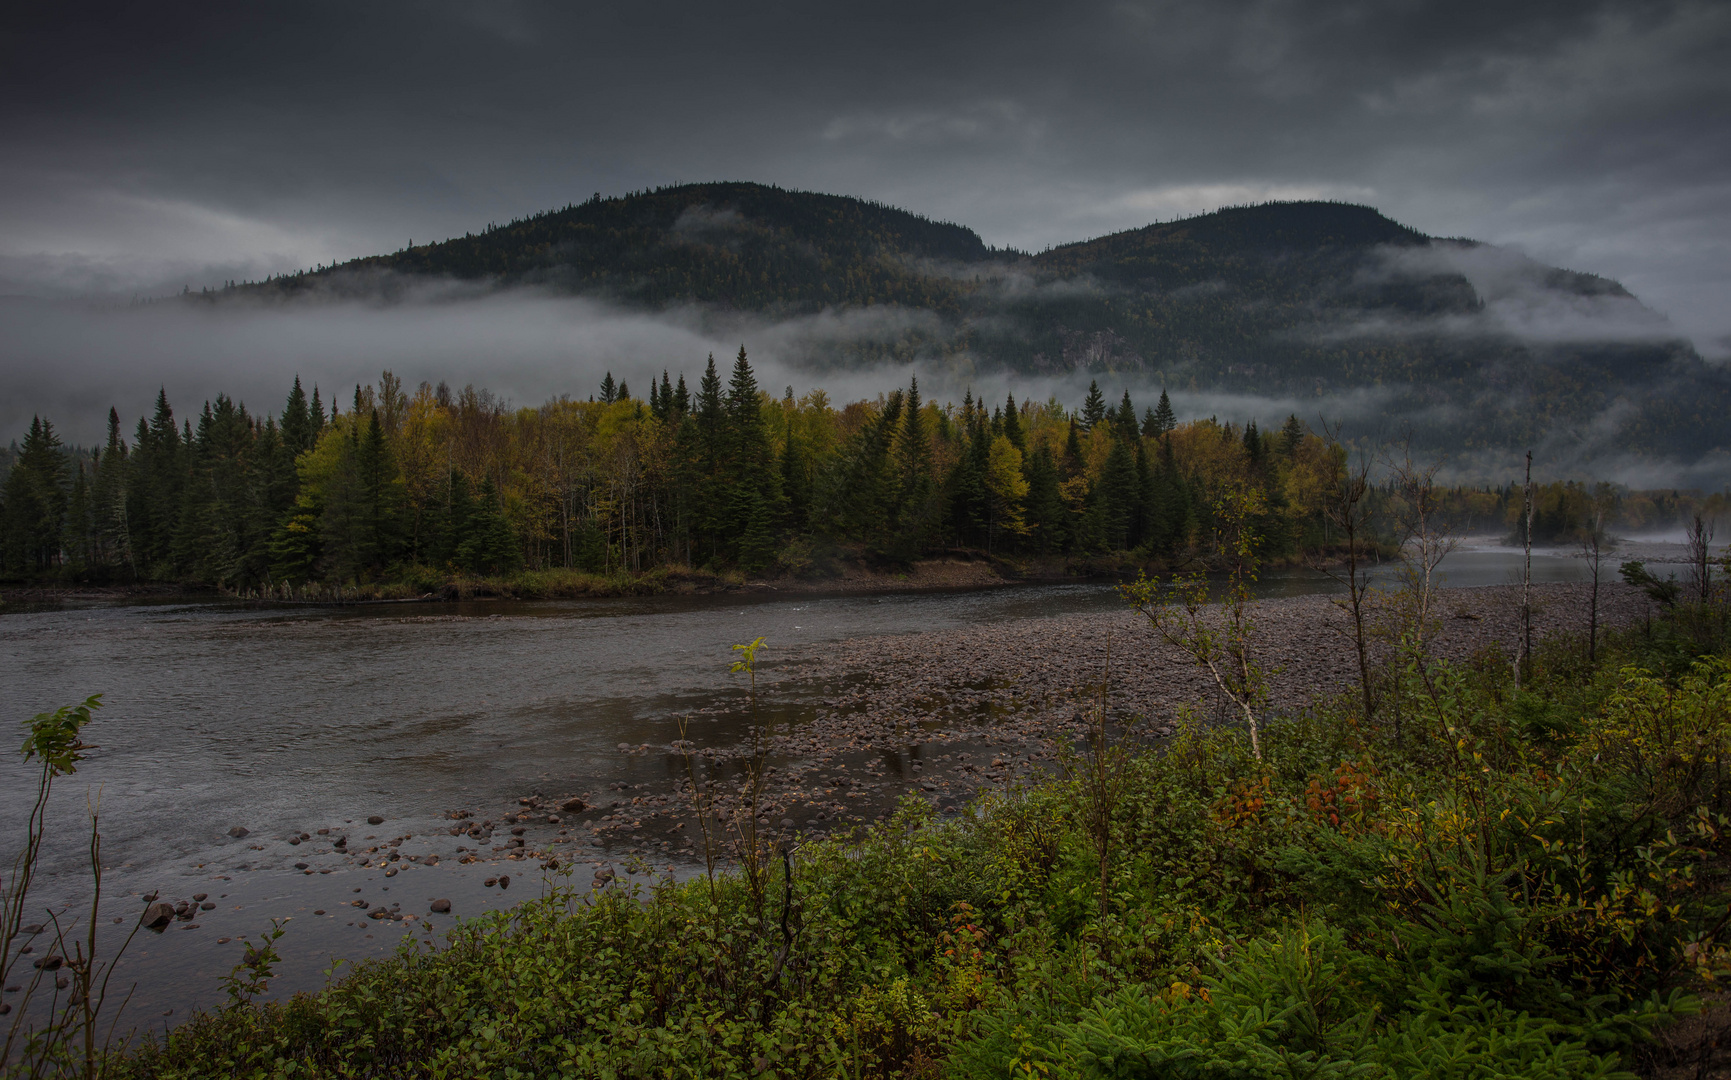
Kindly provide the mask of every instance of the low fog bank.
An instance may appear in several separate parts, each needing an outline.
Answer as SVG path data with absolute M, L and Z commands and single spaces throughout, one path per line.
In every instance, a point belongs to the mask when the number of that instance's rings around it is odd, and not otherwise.
M 1075 409 L 1096 378 L 1111 408 L 1127 389 L 1139 412 L 1155 404 L 1163 387 L 1146 376 L 1074 372 L 1047 377 L 1008 373 L 981 358 L 946 350 L 944 326 L 933 313 L 881 307 L 770 320 L 689 307 L 653 314 L 531 289 L 493 290 L 443 283 L 389 303 L 359 299 L 288 302 L 167 300 L 144 305 L 15 298 L 0 302 L 0 443 L 20 437 L 35 414 L 49 417 L 67 442 L 89 445 L 102 441 L 108 408 L 116 406 L 127 436 L 164 388 L 178 417 L 194 417 L 203 402 L 225 392 L 255 411 L 278 411 L 294 376 L 346 410 L 356 383 L 371 383 L 387 368 L 412 386 L 422 381 L 484 387 L 515 406 L 533 406 L 555 396 L 588 397 L 609 371 L 641 398 L 664 369 L 695 384 L 711 352 L 723 370 L 743 343 L 763 387 L 773 393 L 822 389 L 834 404 L 878 396 L 918 376 L 926 399 L 959 403 L 967 391 L 996 406 L 1013 393 L 1018 400 L 1054 398 Z M 1453 481 L 1504 483 L 1521 470 L 1518 451 L 1459 451 L 1448 446 L 1448 411 L 1409 409 L 1389 387 L 1306 395 L 1262 395 L 1171 388 L 1179 419 L 1208 418 L 1274 427 L 1293 414 L 1311 426 L 1342 424 L 1348 437 L 1366 446 L 1392 441 L 1410 429 Z M 1731 457 L 1719 451 L 1694 462 L 1627 455 L 1616 448 L 1617 416 L 1611 411 L 1588 431 L 1557 434 L 1538 446 L 1538 472 L 1549 478 L 1603 478 L 1633 486 L 1719 489 L 1731 482 Z M 842 345 L 854 357 L 877 357 L 844 369 L 835 360 Z

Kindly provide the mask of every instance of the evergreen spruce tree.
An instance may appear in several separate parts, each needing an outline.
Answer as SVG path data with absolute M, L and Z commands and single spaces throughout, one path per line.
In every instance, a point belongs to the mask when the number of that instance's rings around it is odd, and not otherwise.
M 617 386 L 610 370 L 605 376 L 600 386 L 599 400 L 605 404 L 613 404 L 618 398 Z
M 1295 414 L 1290 414 L 1282 429 L 1280 437 L 1280 451 L 1282 455 L 1290 459 L 1302 441 L 1305 433 L 1304 425 L 1299 421 Z
M 1083 405 L 1081 414 L 1083 428 L 1090 430 L 1104 419 L 1106 412 L 1103 396 L 1095 380 L 1091 380 L 1089 390 Z
M 1030 534 L 1034 549 L 1046 555 L 1064 550 L 1068 540 L 1068 512 L 1062 498 L 1057 465 L 1049 446 L 1041 442 L 1028 458 L 1027 476 L 1029 488 L 1027 499 Z
M 696 457 L 692 463 L 690 484 L 694 543 L 699 561 L 711 561 L 725 556 L 723 532 L 727 519 L 727 478 L 725 471 L 729 463 L 728 435 L 721 382 L 711 353 L 697 392 L 694 411 Z
M 1128 440 L 1134 440 L 1139 433 L 1139 427 L 1134 407 L 1127 389 L 1123 393 L 1121 402 L 1113 419 L 1114 428 L 1121 439 Z
M 293 455 L 297 455 L 311 448 L 315 432 L 311 409 L 297 374 L 287 398 L 282 414 L 281 432 L 284 443 Z
M 511 573 L 520 567 L 522 554 L 517 535 L 500 509 L 498 492 L 490 477 L 485 477 L 479 487 L 465 538 L 458 548 L 456 560 L 459 566 L 472 573 L 491 576 Z
M 128 517 L 133 531 L 135 558 L 144 577 L 160 580 L 173 577 L 173 569 L 169 561 L 184 484 L 184 458 L 189 451 L 184 447 L 164 390 L 160 389 L 154 412 L 148 424 L 141 418 L 136 436 L 127 492 Z
M 989 456 L 992 437 L 987 421 L 979 409 L 974 409 L 966 431 L 968 442 L 947 480 L 945 494 L 948 507 L 948 520 L 958 545 L 984 547 L 990 542 L 990 493 L 986 482 L 989 469 Z
M 1105 551 L 1120 551 L 1129 549 L 1132 529 L 1136 518 L 1140 492 L 1134 456 L 1124 441 L 1115 439 L 1093 492 L 1094 508 L 1098 511 L 1098 542 Z
M 126 492 L 129 465 L 127 445 L 120 431 L 120 422 L 117 410 L 111 407 L 109 414 L 107 439 L 98 459 L 93 489 L 93 510 L 100 562 L 106 566 L 130 570 L 132 563 L 130 536 L 127 517 Z
M 95 463 L 80 456 L 72 465 L 73 481 L 67 504 L 66 519 L 63 529 L 62 550 L 68 568 L 77 575 L 87 576 L 96 560 L 93 506 L 90 474 Z
M 399 546 L 401 505 L 399 476 L 395 460 L 385 439 L 377 409 L 369 413 L 365 428 L 357 442 L 356 464 L 362 497 L 362 518 L 364 565 L 370 572 L 379 573 L 396 558 Z
M 744 570 L 759 571 L 773 561 L 775 549 L 774 522 L 779 515 L 779 488 L 764 421 L 758 385 L 742 345 L 735 361 L 725 401 L 725 468 L 722 475 L 726 485 L 727 507 L 723 527 L 728 538 L 733 541 L 731 554 Z
M 1019 452 L 1026 452 L 1025 434 L 1020 420 L 1019 411 L 1012 393 L 1007 396 L 1003 414 L 1002 433 Z
M 49 422 L 36 415 L 7 477 L 2 500 L 5 510 L 3 553 L 6 567 L 25 576 L 36 576 L 48 573 L 62 564 L 62 546 L 68 503 L 67 463 L 61 442 Z
M 627 401 L 631 400 L 628 384 L 621 379 L 619 385 L 617 399 L 619 401 Z
M 1166 391 L 1163 387 L 1159 401 L 1152 415 L 1152 430 L 1143 433 L 1156 436 L 1163 435 L 1173 430 L 1176 426 L 1176 419 Z
M 689 411 L 690 403 L 690 397 L 682 373 L 678 378 L 672 401 L 675 414 L 682 416 Z M 711 366 L 714 360 L 711 356 Z
M 918 557 L 929 541 L 938 509 L 933 474 L 931 442 L 917 380 L 915 376 L 900 406 L 901 429 L 895 445 L 898 479 L 894 517 L 896 536 L 889 546 L 889 554 L 898 562 L 907 563 Z

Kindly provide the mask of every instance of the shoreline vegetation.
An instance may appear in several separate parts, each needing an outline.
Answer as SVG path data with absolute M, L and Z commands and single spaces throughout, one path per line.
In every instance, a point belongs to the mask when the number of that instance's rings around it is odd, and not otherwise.
M 694 389 L 664 371 L 644 401 L 609 374 L 597 395 L 514 409 L 485 390 L 423 383 L 412 392 L 391 372 L 355 390 L 346 412 L 295 382 L 279 412 L 258 413 L 222 394 L 192 418 L 177 416 L 164 391 L 128 437 L 114 408 L 103 447 L 67 448 L 49 418 L 35 417 L 21 444 L 0 453 L 0 581 L 22 589 L 170 587 L 261 597 L 349 596 L 397 600 L 434 594 L 544 596 L 609 595 L 735 587 L 750 582 L 821 591 L 837 580 L 914 577 L 923 567 L 964 561 L 999 567 L 999 576 L 1106 576 L 1225 567 L 1214 540 L 1233 515 L 1246 516 L 1261 566 L 1332 559 L 1345 546 L 1391 559 L 1403 530 L 1403 486 L 1422 478 L 1433 523 L 1567 545 L 1611 529 L 1653 530 L 1723 513 L 1725 495 L 1553 482 L 1525 491 L 1521 486 L 1446 487 L 1402 445 L 1347 445 L 1291 415 L 1274 427 L 1180 418 L 1168 394 L 1139 408 L 1127 391 L 1113 404 L 1096 382 L 1079 408 L 1051 401 L 924 401 L 917 383 L 839 406 L 821 390 L 776 396 L 762 388 L 742 346 L 726 379 L 711 356 Z M 1355 483 L 1353 537 L 1345 536 L 1341 491 Z
M 1037 584 L 1088 583 L 1115 584 L 1168 565 L 1163 562 L 1146 562 L 1127 554 L 1116 558 L 1010 558 L 976 550 L 959 550 L 921 558 L 899 567 L 874 565 L 861 551 L 837 552 L 829 576 L 750 576 L 736 569 L 712 570 L 671 567 L 607 574 L 572 569 L 520 570 L 508 575 L 440 577 L 432 568 L 405 573 L 408 580 L 335 585 L 322 583 L 282 584 L 273 591 L 175 583 L 100 584 L 34 584 L 0 587 L 0 611 L 9 602 L 228 600 L 265 604 L 338 606 L 374 603 L 443 602 L 478 600 L 543 600 L 763 592 L 797 595 L 834 595 L 955 590 Z M 1273 561 L 1271 568 L 1308 568 L 1340 562 L 1338 553 L 1315 552 Z M 1209 567 L 1208 559 L 1195 559 L 1195 566 Z

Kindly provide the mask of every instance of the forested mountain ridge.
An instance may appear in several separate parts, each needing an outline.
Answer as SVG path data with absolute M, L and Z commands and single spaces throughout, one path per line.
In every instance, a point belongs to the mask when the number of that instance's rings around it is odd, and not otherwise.
M 1252 394 L 1291 401 L 1357 391 L 1376 413 L 1360 423 L 1409 426 L 1419 440 L 1468 457 L 1539 444 L 1557 458 L 1615 450 L 1690 459 L 1731 445 L 1731 380 L 1615 281 L 1551 267 L 1493 245 L 1428 236 L 1361 205 L 1297 201 L 1230 208 L 1028 254 L 989 247 L 971 230 L 862 200 L 742 183 L 685 185 L 582 203 L 473 234 L 232 290 L 264 297 L 389 293 L 426 278 L 460 279 L 494 288 L 528 284 L 652 310 L 689 305 L 706 312 L 779 319 L 829 310 L 882 309 L 908 317 L 869 321 L 869 329 L 798 334 L 786 361 L 832 371 L 886 360 L 1040 376 L 1109 375 L 1131 384 Z
M 315 274 L 277 280 L 266 287 L 293 293 L 345 275 L 358 278 L 361 288 L 374 271 L 547 285 L 657 307 L 686 302 L 713 304 L 736 310 L 777 313 L 810 312 L 833 306 L 892 304 L 960 313 L 960 291 L 953 282 L 918 271 L 914 259 L 966 263 L 992 259 L 995 255 L 971 229 L 924 219 L 908 212 L 852 198 L 796 192 L 755 184 L 691 184 L 614 199 L 599 198 L 440 243 L 413 246 L 392 254 L 352 261 Z

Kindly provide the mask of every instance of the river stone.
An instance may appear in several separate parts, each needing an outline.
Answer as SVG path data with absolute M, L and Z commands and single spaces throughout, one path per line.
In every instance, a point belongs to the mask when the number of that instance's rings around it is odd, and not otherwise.
M 207 911 L 215 910 L 216 906 L 214 902 L 207 901 L 200 905 L 200 910 Z
M 249 834 L 249 830 L 242 826 L 237 825 L 228 830 L 228 836 L 235 838 L 244 838 Z
M 166 903 L 157 902 L 150 905 L 146 908 L 141 918 L 142 925 L 149 929 L 160 930 L 173 921 L 175 914 L 174 909 Z
M 64 962 L 61 956 L 52 954 L 38 959 L 33 962 L 33 967 L 40 969 L 51 971 L 58 970 Z
M 558 806 L 561 811 L 572 813 L 578 813 L 588 808 L 588 804 L 581 798 L 573 797 L 565 801 Z
M 495 877 L 486 878 L 483 883 L 485 887 L 492 887 L 496 885 L 499 880 Z
M 498 880 L 499 887 L 502 889 L 508 888 L 511 879 L 510 879 L 509 875 L 501 875 Z
M 430 910 L 435 913 L 448 913 L 452 907 L 451 900 L 442 898 L 433 901 L 430 906 Z
M 202 903 L 208 898 L 208 893 L 201 893 L 203 892 L 193 894 L 192 901 Z
M 381 816 L 378 815 L 368 816 L 366 820 L 369 825 L 379 825 L 383 823 L 385 819 Z

